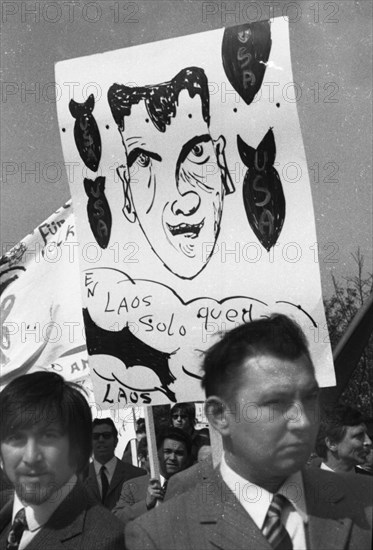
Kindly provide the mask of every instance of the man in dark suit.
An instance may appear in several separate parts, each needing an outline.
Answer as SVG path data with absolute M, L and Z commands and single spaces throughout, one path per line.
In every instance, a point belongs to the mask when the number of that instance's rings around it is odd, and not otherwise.
M 150 475 L 136 478 L 123 484 L 121 495 L 116 507 L 112 510 L 113 514 L 125 524 L 129 521 L 140 516 L 155 507 L 156 504 L 164 500 L 168 484 L 174 475 L 184 470 L 190 465 L 192 442 L 190 436 L 182 430 L 177 428 L 168 428 L 161 433 L 157 439 L 157 445 L 160 473 L 160 479 L 150 478 Z
M 93 500 L 101 503 L 110 510 L 114 508 L 120 496 L 123 483 L 133 478 L 146 475 L 146 471 L 131 464 L 123 462 L 116 457 L 114 453 L 118 442 L 118 433 L 112 418 L 96 418 L 93 422 L 92 436 L 93 440 L 93 452 L 94 458 L 93 462 L 89 465 L 87 478 L 85 480 L 85 487 L 88 493 Z
M 88 403 L 75 384 L 65 382 L 63 378 L 55 373 L 42 371 L 18 377 L 8 384 L 0 394 L 0 441 L 1 457 L 5 473 L 15 489 L 11 498 L 0 511 L 0 548 L 16 550 L 20 547 L 29 550 L 50 550 L 79 548 L 79 550 L 123 550 L 124 544 L 122 525 L 104 508 L 91 502 L 77 477 L 86 465 L 91 453 L 91 434 L 92 418 Z
M 209 479 L 127 525 L 126 532 L 126 549 L 131 550 L 217 550 L 241 550 L 251 548 L 256 550 L 285 549 L 310 549 L 331 548 L 335 550 L 370 549 L 372 516 L 372 485 L 364 482 L 367 478 L 338 475 L 317 469 L 304 468 L 314 446 L 318 428 L 318 387 L 305 336 L 298 325 L 284 315 L 273 315 L 244 325 L 228 333 L 205 354 L 202 385 L 206 393 L 206 413 L 211 423 L 221 434 L 224 452 L 219 466 Z

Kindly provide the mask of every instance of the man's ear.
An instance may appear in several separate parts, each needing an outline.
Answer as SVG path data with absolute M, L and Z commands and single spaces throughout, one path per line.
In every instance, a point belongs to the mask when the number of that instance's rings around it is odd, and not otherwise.
M 123 186 L 124 200 L 124 205 L 122 210 L 125 217 L 130 223 L 134 223 L 137 218 L 132 199 L 130 187 L 130 180 L 128 171 L 127 166 L 121 164 L 116 170 L 119 177 L 122 182 Z
M 215 396 L 210 396 L 205 403 L 205 413 L 211 425 L 219 432 L 221 436 L 226 436 L 229 432 L 229 426 L 228 409 L 227 405 L 224 400 L 219 397 Z
M 327 449 L 331 451 L 331 452 L 335 452 L 337 449 L 337 443 L 330 438 L 329 437 L 325 437 L 325 442 Z
M 226 141 L 223 136 L 219 136 L 217 140 L 213 142 L 214 144 L 216 154 L 219 168 L 220 168 L 222 181 L 225 191 L 227 195 L 232 193 L 235 191 L 235 187 L 233 183 L 232 179 L 228 170 L 225 154 L 225 149 Z

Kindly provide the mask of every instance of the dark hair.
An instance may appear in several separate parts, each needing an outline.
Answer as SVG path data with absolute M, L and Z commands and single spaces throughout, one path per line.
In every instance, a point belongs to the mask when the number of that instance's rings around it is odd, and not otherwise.
M 205 389 L 206 397 L 213 395 L 224 396 L 229 398 L 234 390 L 240 385 L 240 379 L 241 367 L 245 360 L 262 354 L 271 355 L 280 359 L 296 360 L 304 354 L 313 366 L 308 347 L 307 340 L 300 326 L 290 318 L 282 314 L 272 314 L 270 317 L 253 321 L 242 325 L 225 334 L 221 340 L 214 345 L 206 352 L 202 366 L 204 373 L 201 386 Z
M 0 393 L 0 441 L 6 440 L 11 434 L 20 429 L 27 429 L 40 422 L 58 422 L 64 434 L 68 434 L 70 459 L 72 464 L 76 464 L 78 473 L 84 469 L 89 460 L 91 454 L 92 444 L 91 438 L 92 422 L 91 410 L 86 399 L 82 394 L 78 385 L 64 380 L 61 376 L 52 372 L 41 371 L 20 376 L 12 380 Z
M 327 458 L 327 452 L 328 450 L 325 439 L 328 438 L 335 443 L 339 443 L 344 438 L 348 426 L 356 426 L 361 424 L 365 421 L 361 412 L 347 405 L 339 404 L 341 405 L 330 406 L 323 409 L 315 447 L 318 456 L 322 458 Z
M 146 430 L 145 419 L 141 417 L 140 418 L 136 420 L 136 428 L 135 430 L 136 434 L 141 434 L 146 433 Z
M 150 118 L 155 127 L 161 132 L 165 132 L 167 125 L 170 125 L 172 118 L 176 116 L 176 109 L 179 95 L 182 90 L 187 90 L 192 99 L 196 94 L 200 96 L 202 104 L 202 112 L 203 118 L 208 126 L 210 121 L 209 108 L 209 98 L 208 81 L 203 69 L 196 67 L 190 67 L 180 71 L 171 81 L 156 85 L 151 85 L 140 87 L 131 87 L 116 83 L 111 86 L 108 91 L 108 100 L 112 115 L 120 131 L 124 131 L 124 117 L 130 115 L 132 105 L 138 104 L 141 100 L 145 101 L 146 108 Z
M 146 458 L 148 454 L 148 443 L 146 438 L 144 438 L 140 440 L 137 446 L 137 455 L 139 459 L 142 457 Z
M 187 416 L 191 427 L 194 427 L 196 422 L 196 408 L 194 403 L 192 402 L 184 402 L 180 403 L 177 403 L 171 408 L 170 413 L 171 421 L 172 423 L 172 417 L 173 413 L 179 411 Z
M 160 450 L 163 443 L 166 439 L 170 439 L 178 441 L 184 443 L 189 457 L 191 455 L 192 443 L 191 437 L 184 431 L 178 428 L 167 428 L 159 432 L 157 436 L 157 449 Z
M 96 418 L 93 420 L 92 427 L 92 431 L 95 426 L 104 425 L 109 425 L 111 428 L 113 435 L 117 440 L 118 438 L 118 431 L 113 421 L 110 417 L 105 417 L 107 418 Z

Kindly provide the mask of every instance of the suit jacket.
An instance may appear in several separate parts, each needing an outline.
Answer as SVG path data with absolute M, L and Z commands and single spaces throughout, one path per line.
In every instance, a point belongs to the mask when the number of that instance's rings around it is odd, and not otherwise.
M 121 521 L 125 524 L 134 519 L 147 512 L 146 499 L 150 476 L 146 475 L 128 481 L 123 484 L 121 494 L 116 506 L 112 509 L 112 513 Z
M 127 525 L 125 532 L 127 550 L 254 550 L 271 550 L 269 543 L 235 496 L 222 480 L 220 473 L 216 470 L 215 475 L 206 482 L 172 499 Z M 304 488 L 309 521 L 306 527 L 307 550 L 371 550 L 372 497 L 372 485 L 369 478 L 345 475 L 339 475 L 316 469 L 308 469 L 303 472 Z
M 214 475 L 214 470 L 211 456 L 205 460 L 198 462 L 192 466 L 182 471 L 177 473 L 170 478 L 168 482 L 166 495 L 165 496 L 165 501 L 181 494 L 199 484 L 205 483 L 210 477 Z
M 110 512 L 100 505 L 90 502 L 87 493 L 79 482 L 56 510 L 48 521 L 27 546 L 27 550 L 124 550 L 124 543 L 123 526 Z M 11 525 L 13 498 L 0 510 L 0 548 L 5 549 L 6 541 Z
M 146 475 L 146 470 L 134 466 L 117 459 L 117 464 L 106 495 L 103 505 L 111 511 L 115 506 L 120 497 L 122 487 L 123 483 L 133 478 Z M 101 495 L 93 463 L 90 463 L 88 471 L 88 475 L 84 482 L 84 485 L 90 497 L 94 502 L 101 503 Z

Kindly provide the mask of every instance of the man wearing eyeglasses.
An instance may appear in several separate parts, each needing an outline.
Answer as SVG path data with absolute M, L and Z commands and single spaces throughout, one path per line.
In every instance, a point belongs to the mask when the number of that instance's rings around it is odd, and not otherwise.
M 191 437 L 192 444 L 191 457 L 191 463 L 194 464 L 198 462 L 198 453 L 200 448 L 205 445 L 210 445 L 209 432 L 207 428 L 196 430 L 195 427 L 197 421 L 196 416 L 196 408 L 194 402 L 185 402 L 181 403 L 177 403 L 172 407 L 170 412 L 171 420 L 171 425 L 175 428 L 181 429 Z
M 133 478 L 147 474 L 146 470 L 136 467 L 131 464 L 123 462 L 116 457 L 114 453 L 118 442 L 118 433 L 114 423 L 111 418 L 96 418 L 93 422 L 93 460 L 89 466 L 88 475 L 85 481 L 85 486 L 89 494 L 96 502 L 101 502 L 107 509 L 112 510 L 116 504 L 120 496 L 123 483 Z

